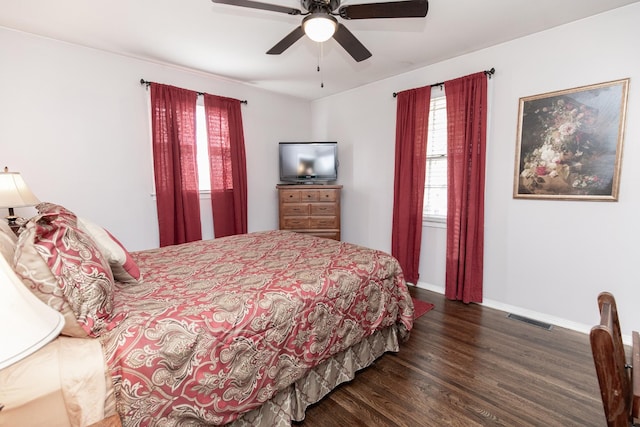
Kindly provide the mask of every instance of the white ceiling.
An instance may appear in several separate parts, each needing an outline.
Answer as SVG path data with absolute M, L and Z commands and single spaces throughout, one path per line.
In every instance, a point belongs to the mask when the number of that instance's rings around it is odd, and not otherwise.
M 320 98 L 454 57 L 639 1 L 627 0 L 430 0 L 427 18 L 347 20 L 338 18 L 374 55 L 370 58 L 357 64 L 333 39 L 322 44 L 322 58 L 320 45 L 304 37 L 280 55 L 265 55 L 268 50 L 301 23 L 302 17 L 213 3 L 205 0 L 0 0 L 0 26 L 125 55 L 178 66 L 243 82 L 265 89 L 311 100 Z M 302 8 L 298 0 L 259 0 L 263 2 L 298 8 Z M 376 2 L 372 0 L 344 0 L 343 5 Z

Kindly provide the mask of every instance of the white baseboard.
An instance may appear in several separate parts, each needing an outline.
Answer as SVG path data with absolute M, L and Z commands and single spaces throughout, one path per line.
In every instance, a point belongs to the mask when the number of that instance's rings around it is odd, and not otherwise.
M 482 305 L 494 309 L 514 314 L 557 326 L 586 334 L 588 335 L 593 325 L 587 325 L 575 322 L 565 319 L 523 308 L 502 303 L 498 301 L 488 299 L 484 299 Z M 415 285 L 419 288 L 435 292 L 440 294 L 444 294 L 444 287 L 438 286 L 424 282 L 419 282 Z M 631 336 L 623 335 L 623 342 L 627 345 L 631 345 Z

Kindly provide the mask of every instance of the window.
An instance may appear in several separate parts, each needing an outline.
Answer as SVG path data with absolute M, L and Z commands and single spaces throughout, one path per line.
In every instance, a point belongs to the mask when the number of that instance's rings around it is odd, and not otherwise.
M 205 108 L 200 96 L 196 108 L 196 133 L 197 155 L 198 180 L 199 190 L 201 192 L 209 192 L 211 189 L 210 172 L 210 166 L 208 150 L 208 144 Z
M 227 113 L 223 109 L 210 111 L 210 117 L 206 117 L 206 109 L 200 97 L 196 106 L 196 143 L 197 155 L 196 159 L 198 176 L 199 193 L 209 194 L 212 190 L 211 185 L 212 180 L 219 187 L 215 190 L 229 190 L 233 189 L 232 174 L 231 148 L 229 142 L 229 126 Z M 209 141 L 208 134 L 207 120 L 209 120 L 214 129 L 218 130 Z M 212 162 L 213 164 L 213 170 L 212 177 L 210 174 Z
M 196 160 L 198 175 L 198 185 L 200 194 L 209 194 L 211 190 L 210 165 L 208 141 L 205 108 L 199 97 L 196 107 Z
M 444 95 L 431 98 L 429 115 L 425 187 L 423 210 L 423 218 L 425 221 L 446 223 L 447 213 L 447 132 L 446 99 Z

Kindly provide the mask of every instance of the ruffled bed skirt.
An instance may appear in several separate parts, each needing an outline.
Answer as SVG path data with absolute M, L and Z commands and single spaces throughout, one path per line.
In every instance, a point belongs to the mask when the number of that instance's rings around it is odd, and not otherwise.
M 265 426 L 282 427 L 291 426 L 292 421 L 300 421 L 304 420 L 306 408 L 319 401 L 338 385 L 351 380 L 355 377 L 356 372 L 369 366 L 378 358 L 386 352 L 397 352 L 399 348 L 399 335 L 405 335 L 404 331 L 398 332 L 399 326 L 395 325 L 377 332 L 355 345 L 347 349 L 317 366 L 285 390 L 281 391 L 259 408 L 249 412 L 226 426 L 231 427 Z

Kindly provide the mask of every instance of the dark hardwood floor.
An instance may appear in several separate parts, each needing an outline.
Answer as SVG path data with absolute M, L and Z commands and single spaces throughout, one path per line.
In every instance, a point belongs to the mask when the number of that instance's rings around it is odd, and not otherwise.
M 551 331 L 506 317 L 507 313 L 473 304 L 448 301 L 442 295 L 411 286 L 412 295 L 435 304 L 435 308 L 416 321 L 409 340 L 402 345 L 399 353 L 384 354 L 375 364 L 359 373 L 353 381 L 339 387 L 317 404 L 307 409 L 306 420 L 297 424 L 304 427 L 359 426 L 606 426 L 588 335 L 553 326 Z

